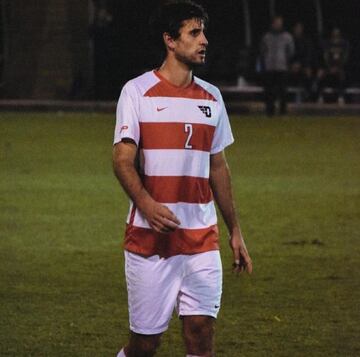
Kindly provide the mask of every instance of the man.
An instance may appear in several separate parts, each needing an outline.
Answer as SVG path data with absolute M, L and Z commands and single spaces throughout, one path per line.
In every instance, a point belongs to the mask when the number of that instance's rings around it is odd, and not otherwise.
M 323 60 L 324 66 L 318 70 L 317 79 L 318 101 L 323 104 L 323 89 L 327 86 L 334 88 L 337 95 L 338 103 L 342 106 L 345 102 L 344 96 L 346 75 L 345 70 L 349 55 L 349 43 L 343 36 L 339 28 L 335 27 L 332 31 L 329 39 L 325 41 L 322 46 L 323 54 Z
M 252 263 L 244 242 L 234 208 L 229 171 L 224 154 L 224 148 L 233 142 L 229 121 L 219 89 L 192 75 L 193 67 L 204 64 L 208 42 L 204 33 L 207 15 L 202 7 L 190 1 L 182 1 L 163 5 L 153 26 L 158 30 L 166 48 L 166 57 L 160 68 L 146 73 L 130 81 L 124 86 L 118 103 L 113 156 L 115 174 L 131 200 L 125 237 L 125 260 L 131 334 L 129 343 L 119 352 L 118 357 L 153 356 L 159 344 L 162 333 L 166 330 L 175 306 L 182 321 L 184 339 L 187 356 L 213 356 L 214 322 L 219 310 L 222 287 L 222 272 L 219 248 L 214 197 L 229 229 L 229 242 L 234 254 L 234 270 L 252 272 Z
M 108 7 L 106 0 L 94 1 L 94 19 L 92 24 L 89 29 L 89 34 L 91 38 L 93 46 L 94 76 L 95 74 L 94 83 L 94 94 L 96 99 L 109 99 L 113 87 L 111 82 L 112 80 L 112 49 L 111 45 L 112 41 L 113 25 L 113 19 Z
M 280 15 L 273 18 L 270 31 L 265 34 L 261 42 L 260 53 L 264 69 L 264 90 L 266 109 L 266 114 L 272 117 L 275 113 L 275 101 L 279 98 L 280 104 L 280 114 L 286 114 L 287 104 L 287 74 L 290 60 L 294 53 L 294 43 L 291 34 L 283 30 L 283 19 Z
M 298 22 L 294 25 L 292 34 L 294 42 L 294 54 L 291 60 L 290 72 L 291 76 L 290 80 L 293 85 L 297 86 L 301 86 L 305 91 L 305 95 L 308 99 L 311 90 L 313 75 L 313 47 L 311 42 L 306 36 L 304 32 L 304 26 L 302 22 Z

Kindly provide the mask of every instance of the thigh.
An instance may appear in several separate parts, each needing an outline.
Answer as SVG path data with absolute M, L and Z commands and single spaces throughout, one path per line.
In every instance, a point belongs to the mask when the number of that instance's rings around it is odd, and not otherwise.
M 125 251 L 125 267 L 128 296 L 130 330 L 138 334 L 149 335 L 159 334 L 165 331 L 171 318 L 175 305 L 181 282 L 181 266 L 177 261 L 178 257 L 173 257 L 166 259 L 155 256 L 146 258 L 136 254 Z
M 281 88 L 282 84 L 281 82 L 282 78 L 281 76 L 281 72 L 278 71 L 274 73 L 273 81 L 274 89 L 274 93 L 277 97 L 279 95 Z
M 281 72 L 279 76 L 279 84 L 281 92 L 286 92 L 288 83 L 288 74 L 285 72 Z
M 204 315 L 216 318 L 220 308 L 222 289 L 222 266 L 219 250 L 214 250 L 185 257 L 184 270 L 184 277 L 181 284 L 177 300 L 177 311 L 180 316 Z
M 278 94 L 279 88 L 278 77 L 278 73 L 276 72 L 271 72 L 269 82 L 269 93 L 271 100 L 275 100 Z
M 272 93 L 273 92 L 274 84 L 274 73 L 269 71 L 264 73 L 264 85 L 265 95 L 268 95 Z

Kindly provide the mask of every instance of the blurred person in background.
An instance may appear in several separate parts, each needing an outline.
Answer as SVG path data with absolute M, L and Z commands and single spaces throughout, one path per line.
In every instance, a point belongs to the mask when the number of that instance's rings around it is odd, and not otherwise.
M 287 106 L 287 80 L 290 60 L 294 54 L 294 42 L 290 33 L 283 30 L 283 18 L 280 16 L 275 16 L 272 21 L 270 30 L 266 33 L 262 39 L 260 47 L 260 53 L 264 74 L 264 85 L 266 112 L 267 116 L 273 116 L 275 113 L 275 103 L 278 98 L 280 104 L 280 115 L 286 114 Z
M 294 25 L 292 34 L 294 42 L 294 54 L 291 60 L 290 69 L 290 74 L 289 83 L 295 86 L 302 87 L 305 91 L 305 99 L 308 99 L 311 89 L 313 77 L 313 46 L 311 40 L 305 36 L 304 27 L 303 23 L 298 22 Z
M 323 103 L 323 92 L 325 87 L 329 87 L 334 88 L 336 93 L 339 105 L 345 103 L 344 97 L 346 74 L 345 69 L 349 55 L 349 43 L 343 36 L 339 28 L 335 27 L 332 31 L 329 39 L 324 41 L 322 45 L 322 62 L 323 66 L 318 69 L 315 83 L 315 89 L 319 103 Z
M 94 1 L 95 10 L 93 23 L 90 27 L 89 34 L 93 42 L 94 78 L 94 83 L 95 99 L 105 99 L 109 98 L 111 91 L 112 70 L 111 66 L 112 50 L 111 46 L 112 34 L 112 28 L 113 18 L 108 8 L 107 0 Z

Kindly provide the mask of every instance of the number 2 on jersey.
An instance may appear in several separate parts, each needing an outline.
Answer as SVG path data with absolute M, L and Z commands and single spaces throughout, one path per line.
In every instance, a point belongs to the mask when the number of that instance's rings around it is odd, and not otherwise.
M 190 142 L 193 132 L 192 124 L 186 123 L 185 126 L 185 133 L 188 133 L 188 136 L 185 143 L 185 149 L 192 149 L 192 144 L 191 146 Z

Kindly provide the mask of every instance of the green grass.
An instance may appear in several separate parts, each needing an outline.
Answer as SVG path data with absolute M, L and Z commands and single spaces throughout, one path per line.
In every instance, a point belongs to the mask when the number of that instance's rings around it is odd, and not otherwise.
M 253 276 L 234 277 L 230 272 L 231 254 L 227 246 L 225 230 L 221 222 L 224 275 L 223 305 L 217 322 L 216 352 L 218 356 L 360 356 L 360 253 L 359 249 L 360 227 L 360 119 L 356 118 L 295 117 L 269 120 L 264 117 L 242 117 L 231 120 L 236 143 L 228 149 L 227 156 L 232 171 L 235 194 L 248 247 L 254 262 Z M 0 313 L 0 356 L 113 356 L 128 338 L 128 319 L 121 244 L 128 202 L 112 174 L 111 163 L 112 140 L 114 121 L 112 116 L 88 114 L 0 114 Z M 175 317 L 163 340 L 158 356 L 184 356 L 179 322 Z

